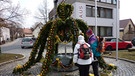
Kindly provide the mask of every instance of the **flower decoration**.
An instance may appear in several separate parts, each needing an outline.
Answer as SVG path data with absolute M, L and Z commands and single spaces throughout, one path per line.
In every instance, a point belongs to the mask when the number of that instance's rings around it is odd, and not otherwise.
M 73 6 L 71 4 L 67 4 L 63 2 L 64 3 L 59 4 L 58 8 L 57 9 L 57 13 L 59 17 L 60 18 L 54 19 L 56 20 L 51 20 L 49 21 L 43 26 L 38 35 L 38 37 L 34 45 L 30 54 L 30 56 L 27 62 L 23 65 L 18 65 L 14 68 L 13 73 L 17 73 L 19 72 L 20 74 L 24 71 L 28 70 L 30 68 L 42 59 L 43 56 L 42 55 L 44 51 L 44 49 L 46 49 L 46 53 L 45 58 L 42 64 L 41 72 L 40 72 L 39 76 L 46 76 L 51 69 L 50 70 L 50 66 L 53 64 L 52 60 L 54 57 L 58 52 L 58 43 L 62 43 L 66 44 L 72 41 L 73 43 L 72 45 L 74 49 L 74 47 L 77 42 L 77 38 L 79 34 L 79 30 L 81 30 L 84 34 L 88 28 L 86 24 L 86 23 L 79 19 L 75 19 L 71 17 L 70 17 L 73 11 Z M 59 66 L 65 69 L 69 68 L 70 67 L 65 67 L 61 62 L 59 59 L 58 62 Z M 71 67 L 70 64 L 69 66 Z

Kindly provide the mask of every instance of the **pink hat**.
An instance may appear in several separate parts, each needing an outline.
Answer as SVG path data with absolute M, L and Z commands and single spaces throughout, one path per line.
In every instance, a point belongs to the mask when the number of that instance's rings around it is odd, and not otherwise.
M 90 29 L 88 30 L 87 30 L 86 34 L 88 35 L 92 35 L 93 33 L 94 32 Z

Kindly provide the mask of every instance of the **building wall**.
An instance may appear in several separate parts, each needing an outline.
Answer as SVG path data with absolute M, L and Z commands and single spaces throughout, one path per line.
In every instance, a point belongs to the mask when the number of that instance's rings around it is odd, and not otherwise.
M 34 29 L 34 30 L 32 34 L 33 34 L 33 36 L 37 38 L 41 28 L 42 28 L 42 25 L 39 26 Z
M 134 30 L 135 30 L 134 26 L 130 20 L 129 22 L 126 27 L 125 27 L 122 35 L 122 39 L 125 40 L 131 41 L 134 36 L 135 38 Z M 129 29 L 129 27 L 130 25 L 131 27 L 130 28 L 132 29 Z
M 1 34 L 2 38 L 1 36 L 1 41 L 6 41 L 10 39 L 10 32 L 9 28 L 3 27 L 1 27 L 1 31 L 2 33 Z
M 38 29 L 37 27 L 33 32 L 33 36 L 37 38 L 40 31 L 39 27 Z
M 123 39 L 124 32 L 123 34 L 124 29 L 123 31 L 122 29 L 119 33 L 119 38 L 122 39 Z
M 86 22 L 88 26 L 96 27 L 95 26 L 95 17 L 86 17 L 86 5 L 90 5 L 95 6 L 95 1 L 93 0 L 65 0 L 67 4 L 68 3 L 69 3 L 73 5 L 74 7 L 74 8 L 73 12 L 72 17 L 76 19 L 81 19 L 85 22 Z M 106 27 L 111 27 L 112 29 L 112 35 L 110 36 L 115 37 L 117 36 L 115 35 L 119 36 L 119 33 L 116 32 L 116 28 L 119 28 L 119 26 L 116 26 L 116 19 L 117 21 L 116 17 L 117 19 L 116 15 L 117 17 L 116 4 L 116 0 L 113 0 L 113 4 L 104 2 L 97 2 L 97 6 L 100 7 L 107 8 L 111 8 L 112 10 L 112 16 L 113 14 L 112 18 L 97 18 L 97 26 Z M 58 0 L 58 4 L 57 5 L 62 1 L 60 0 L 61 1 Z M 49 15 L 53 17 L 55 16 L 53 15 Z M 111 1 L 109 0 L 104 0 L 107 1 Z M 96 0 L 98 1 L 100 0 Z M 103 29 L 102 31 L 104 31 Z M 119 13 L 119 10 L 118 11 Z M 119 15 L 118 16 L 119 18 Z
M 129 22 L 125 28 L 124 29 L 124 34 L 126 34 L 129 30 L 129 25 L 131 25 L 131 30 L 134 31 L 134 29 L 135 31 L 134 26 L 130 20 Z
M 86 5 L 91 5 L 91 4 L 79 2 L 76 2 L 72 4 L 74 6 L 74 10 L 72 16 L 73 18 L 85 20 L 83 21 L 86 22 L 88 26 L 95 26 L 95 17 L 86 17 Z M 108 8 L 112 8 L 113 10 L 113 18 L 112 19 L 106 18 L 97 18 L 97 26 L 104 26 L 111 27 L 114 29 L 112 30 L 113 32 L 112 31 L 113 35 L 111 36 L 116 37 L 116 10 L 115 6 L 111 6 Z M 103 7 L 103 5 L 101 5 L 102 7 Z M 106 6 L 104 6 L 104 7 L 108 7 Z M 118 36 L 119 36 L 119 35 L 117 32 Z M 119 29 L 119 26 L 118 27 Z

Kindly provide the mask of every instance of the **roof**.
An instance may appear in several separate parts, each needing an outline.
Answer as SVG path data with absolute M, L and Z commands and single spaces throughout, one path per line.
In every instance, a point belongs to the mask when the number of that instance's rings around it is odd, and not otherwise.
M 120 20 L 120 28 L 125 28 L 129 22 L 130 20 L 133 25 L 134 25 L 134 24 L 131 19 L 123 19 L 125 20 Z
M 35 24 L 35 26 L 33 27 L 34 31 L 37 27 L 42 27 L 43 25 L 44 24 L 40 22 L 40 23 Z
M 31 34 L 32 32 L 32 30 L 28 28 L 24 28 L 23 31 L 24 33 L 28 33 Z

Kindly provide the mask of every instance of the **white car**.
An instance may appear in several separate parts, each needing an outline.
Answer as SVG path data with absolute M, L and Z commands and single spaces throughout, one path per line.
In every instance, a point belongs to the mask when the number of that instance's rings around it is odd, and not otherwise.
M 30 37 L 26 37 L 22 39 L 21 43 L 21 47 L 22 49 L 25 48 L 33 47 L 34 42 L 35 44 L 36 38 Z

